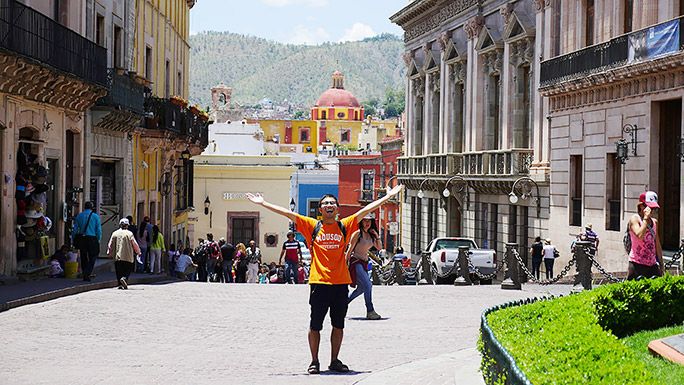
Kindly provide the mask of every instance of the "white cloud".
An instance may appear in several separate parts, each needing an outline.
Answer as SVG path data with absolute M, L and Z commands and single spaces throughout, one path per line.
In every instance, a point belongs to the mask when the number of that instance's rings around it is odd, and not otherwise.
M 350 28 L 346 29 L 344 35 L 339 40 L 339 42 L 352 41 L 356 41 L 361 40 L 365 38 L 375 36 L 376 34 L 374 30 L 369 26 L 363 23 L 355 22 Z
M 314 45 L 322 43 L 329 40 L 329 34 L 324 28 L 320 27 L 315 28 L 311 29 L 303 25 L 296 25 L 294 29 L 292 36 L 288 40 L 289 43 L 295 44 L 299 44 Z
M 293 5 L 302 5 L 312 7 L 324 7 L 328 5 L 328 0 L 261 0 L 261 2 L 268 6 L 277 7 L 283 7 Z

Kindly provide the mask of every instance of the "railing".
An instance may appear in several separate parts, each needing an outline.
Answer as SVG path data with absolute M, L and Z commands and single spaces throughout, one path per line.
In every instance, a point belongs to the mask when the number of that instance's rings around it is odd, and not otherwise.
M 561 82 L 569 81 L 584 77 L 590 74 L 600 72 L 627 64 L 629 56 L 629 37 L 645 33 L 644 29 L 616 37 L 606 42 L 595 45 L 541 62 L 540 79 L 540 87 L 546 87 Z M 684 46 L 684 35 L 682 31 L 684 24 L 684 18 L 679 18 L 679 49 Z M 671 22 L 669 21 L 646 28 L 646 29 Z
M 529 174 L 533 153 L 532 149 L 511 149 L 509 150 L 499 150 L 463 153 L 463 175 L 484 176 L 488 175 L 495 176 L 509 176 Z
M 199 140 L 200 145 L 204 147 L 208 146 L 208 122 L 193 113 L 188 109 L 173 103 L 170 99 L 165 99 L 152 96 L 145 98 L 144 109 L 149 114 L 145 118 L 145 128 L 159 130 L 168 130 L 177 134 L 189 137 L 195 140 Z
M 15 0 L 0 0 L 0 48 L 7 50 L 71 74 L 88 82 L 103 86 L 107 86 L 107 70 L 106 66 L 107 54 L 106 49 L 100 46 L 35 10 L 22 4 Z
M 117 73 L 116 69 L 107 69 L 107 82 L 109 90 L 107 95 L 98 100 L 97 105 L 102 106 L 108 106 L 132 112 L 139 115 L 144 114 L 145 92 L 145 87 L 134 80 L 131 76 Z
M 463 162 L 461 154 L 448 153 L 450 154 L 435 154 L 419 156 L 407 156 L 398 158 L 398 175 L 418 175 L 447 176 L 457 174 L 461 172 Z

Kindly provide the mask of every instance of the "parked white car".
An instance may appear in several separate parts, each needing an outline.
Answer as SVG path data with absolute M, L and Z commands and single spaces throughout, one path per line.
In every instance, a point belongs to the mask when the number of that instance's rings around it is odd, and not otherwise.
M 453 273 L 446 277 L 440 278 L 439 275 L 447 274 L 458 261 L 459 246 L 468 246 L 470 249 L 470 259 L 473 265 L 481 274 L 492 274 L 496 269 L 496 251 L 489 249 L 480 249 L 473 239 L 468 238 L 446 237 L 440 237 L 432 240 L 423 254 L 427 253 L 430 257 L 431 275 L 431 280 L 433 284 L 442 283 L 452 283 L 456 277 Z M 425 275 L 421 272 L 423 267 L 421 261 L 417 261 L 417 275 L 416 280 L 419 281 Z M 474 269 L 470 268 L 469 272 L 473 281 L 479 280 L 475 274 Z M 491 284 L 491 279 L 489 280 L 480 280 L 480 284 Z

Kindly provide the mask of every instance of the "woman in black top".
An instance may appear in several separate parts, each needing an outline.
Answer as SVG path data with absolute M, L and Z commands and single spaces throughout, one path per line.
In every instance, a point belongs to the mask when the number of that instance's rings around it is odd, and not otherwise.
M 536 279 L 540 279 L 540 267 L 542 262 L 543 254 L 543 245 L 539 236 L 535 238 L 535 243 L 531 246 L 532 263 L 532 267 L 533 273 Z

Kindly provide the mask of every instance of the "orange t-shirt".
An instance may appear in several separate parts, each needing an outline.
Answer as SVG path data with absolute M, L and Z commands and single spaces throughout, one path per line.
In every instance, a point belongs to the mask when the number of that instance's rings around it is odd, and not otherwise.
M 355 215 L 341 219 L 341 221 L 346 230 L 346 240 L 337 222 L 330 224 L 323 224 L 317 236 L 312 245 L 310 245 L 312 256 L 309 281 L 310 284 L 351 284 L 351 279 L 344 256 L 344 252 L 346 244 L 352 233 L 358 229 L 358 222 Z M 318 220 L 308 217 L 297 215 L 296 222 L 297 230 L 310 240 Z

